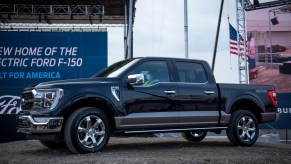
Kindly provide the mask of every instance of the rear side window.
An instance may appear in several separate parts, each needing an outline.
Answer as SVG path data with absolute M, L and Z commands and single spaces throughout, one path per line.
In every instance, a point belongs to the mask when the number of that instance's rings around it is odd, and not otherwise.
M 204 83 L 208 81 L 207 78 L 204 68 L 200 63 L 181 62 L 180 62 L 176 62 L 176 66 L 178 71 L 179 79 L 180 81 L 178 82 L 195 83 Z

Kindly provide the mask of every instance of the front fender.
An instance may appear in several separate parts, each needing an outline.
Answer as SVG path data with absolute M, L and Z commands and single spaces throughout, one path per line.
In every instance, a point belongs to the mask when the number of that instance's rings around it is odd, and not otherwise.
M 83 94 L 79 94 L 73 97 L 69 100 L 66 102 L 66 106 L 63 110 L 62 112 L 65 113 L 68 111 L 65 111 L 73 107 L 73 105 L 79 102 L 80 101 L 87 100 L 100 101 L 104 103 L 109 107 L 113 114 L 116 110 L 116 105 L 108 98 L 104 96 L 97 93 L 81 93 Z

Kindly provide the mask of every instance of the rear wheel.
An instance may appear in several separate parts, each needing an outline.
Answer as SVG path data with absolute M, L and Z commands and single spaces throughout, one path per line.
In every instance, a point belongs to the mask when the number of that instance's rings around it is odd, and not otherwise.
M 100 150 L 105 147 L 108 141 L 110 136 L 108 120 L 107 116 L 99 109 L 91 107 L 84 107 L 86 108 L 81 108 L 73 113 L 71 115 L 68 119 L 65 126 L 64 132 L 64 136 L 67 146 L 72 152 L 77 153 L 86 153 L 95 152 Z
M 66 143 L 64 142 L 56 142 L 46 141 L 40 140 L 40 143 L 44 146 L 52 149 L 56 149 L 65 148 L 66 147 Z
M 189 141 L 201 141 L 206 137 L 207 133 L 207 131 L 189 131 L 185 132 L 183 132 L 180 134 L 184 137 L 183 138 Z
M 255 116 L 251 112 L 242 110 L 238 110 L 240 111 L 235 111 L 232 115 L 228 129 L 226 130 L 228 138 L 233 145 L 240 146 L 252 146 L 256 141 L 257 140 L 259 131 L 258 122 Z

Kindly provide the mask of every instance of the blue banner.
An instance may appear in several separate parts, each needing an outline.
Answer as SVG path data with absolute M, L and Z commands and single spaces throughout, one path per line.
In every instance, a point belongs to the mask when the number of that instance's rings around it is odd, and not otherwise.
M 107 32 L 0 32 L 0 83 L 0 114 L 16 114 L 19 110 L 19 97 L 23 89 L 29 85 L 36 84 L 47 81 L 66 79 L 87 78 L 92 76 L 96 73 L 107 67 Z
M 278 111 L 280 113 L 280 117 L 278 121 L 267 123 L 269 124 L 263 124 L 261 127 L 261 129 L 268 129 L 272 128 L 277 129 L 291 129 L 291 93 L 277 93 Z

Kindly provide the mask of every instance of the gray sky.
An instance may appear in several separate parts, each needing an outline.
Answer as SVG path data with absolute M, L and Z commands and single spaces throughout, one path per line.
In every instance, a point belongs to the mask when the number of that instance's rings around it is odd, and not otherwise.
M 134 57 L 143 56 L 160 56 L 185 58 L 184 41 L 184 1 L 180 0 L 138 0 L 136 6 L 136 14 L 134 28 L 134 52 Z M 200 1 L 188 0 L 189 52 L 189 58 L 206 60 L 211 66 L 218 18 L 219 13 L 220 1 L 214 0 L 208 0 Z M 238 75 L 237 56 L 230 56 L 229 47 L 228 15 L 229 15 L 231 24 L 236 28 L 236 11 L 235 9 L 236 5 L 234 0 L 225 0 L 221 27 L 219 41 L 215 71 L 215 77 L 218 82 L 229 83 L 238 83 Z M 108 45 L 109 54 L 108 63 L 109 65 L 123 59 L 124 57 L 123 28 L 108 28 L 108 34 L 109 38 Z

